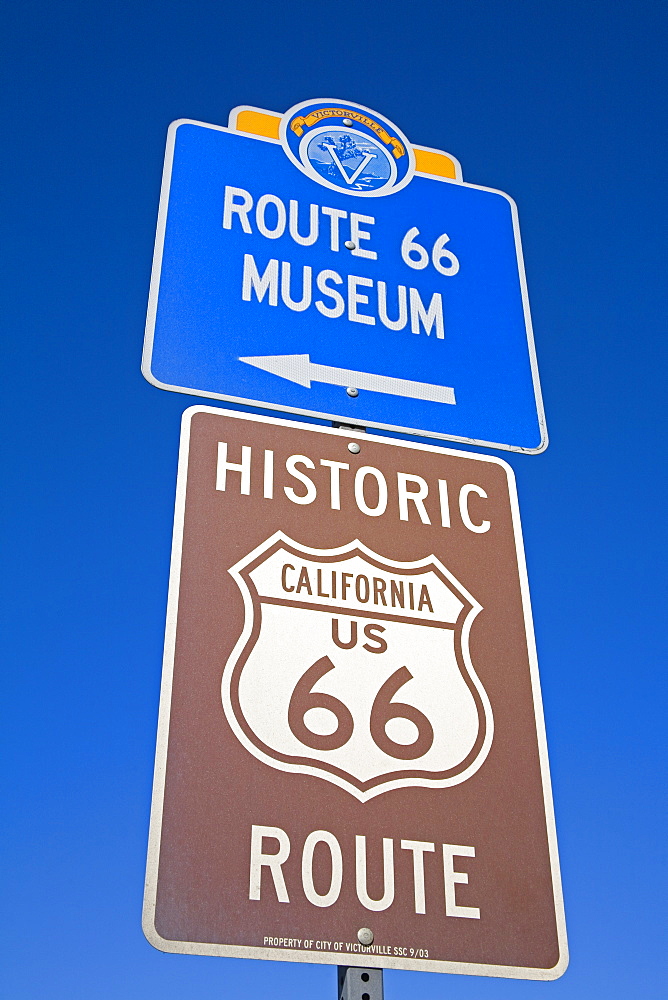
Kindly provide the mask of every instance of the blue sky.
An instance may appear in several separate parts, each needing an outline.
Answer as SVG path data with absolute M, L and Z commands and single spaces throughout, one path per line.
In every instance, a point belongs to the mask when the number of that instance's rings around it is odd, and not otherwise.
M 139 365 L 166 127 L 180 116 L 225 125 L 229 109 L 243 103 L 281 111 L 312 96 L 337 95 L 379 110 L 418 144 L 447 149 L 460 159 L 466 180 L 508 191 L 518 203 L 551 446 L 542 456 L 510 456 L 518 481 L 539 650 L 572 959 L 567 975 L 553 984 L 386 972 L 387 998 L 658 998 L 665 995 L 665 866 L 661 759 L 665 709 L 665 386 L 665 78 L 665 6 L 657 2 L 384 2 L 321 4 L 286 0 L 234 6 L 228 2 L 47 3 L 31 0 L 4 10 L 4 152 L 0 163 L 6 248 L 2 300 L 4 433 L 3 718 L 3 986 L 9 1000 L 129 1000 L 258 996 L 335 997 L 333 968 L 161 955 L 144 942 L 140 919 L 180 413 L 196 399 L 160 391 L 142 380 Z

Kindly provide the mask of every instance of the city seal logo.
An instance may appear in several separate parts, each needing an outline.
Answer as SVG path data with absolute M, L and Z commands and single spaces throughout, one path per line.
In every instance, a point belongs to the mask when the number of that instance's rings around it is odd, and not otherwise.
M 279 530 L 229 569 L 245 601 L 245 626 L 222 674 L 222 701 L 227 721 L 244 747 L 259 760 L 281 771 L 310 775 L 334 783 L 363 802 L 394 789 L 409 787 L 447 787 L 466 781 L 482 766 L 493 740 L 493 722 L 490 702 L 470 659 L 468 640 L 471 624 L 482 608 L 434 555 L 409 563 L 380 557 L 357 540 L 335 549 L 317 549 L 298 544 Z
M 383 116 L 365 107 L 334 99 L 303 102 L 291 108 L 282 118 L 279 133 L 285 151 L 292 162 L 307 176 L 328 188 L 360 197 L 375 197 L 388 195 L 399 191 L 409 183 L 415 171 L 415 156 L 409 142 L 396 126 Z

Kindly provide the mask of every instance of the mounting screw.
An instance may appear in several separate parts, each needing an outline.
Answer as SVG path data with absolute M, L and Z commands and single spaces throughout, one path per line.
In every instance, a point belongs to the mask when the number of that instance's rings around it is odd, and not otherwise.
M 374 935 L 371 929 L 364 927 L 358 930 L 357 935 L 358 941 L 364 946 L 369 946 L 373 943 L 374 939 Z
M 353 250 L 356 249 L 356 245 L 353 241 L 349 240 L 344 243 L 345 248 L 349 250 Z
M 359 390 L 356 388 L 352 387 L 348 387 L 346 391 L 348 396 L 353 397 L 357 397 L 359 394 Z
M 361 450 L 360 445 L 356 442 L 350 442 L 348 445 L 348 450 L 353 454 L 359 454 Z M 373 934 L 372 937 L 373 939 Z
M 344 118 L 342 121 L 343 125 L 347 127 L 351 127 L 353 124 L 352 120 L 349 118 Z

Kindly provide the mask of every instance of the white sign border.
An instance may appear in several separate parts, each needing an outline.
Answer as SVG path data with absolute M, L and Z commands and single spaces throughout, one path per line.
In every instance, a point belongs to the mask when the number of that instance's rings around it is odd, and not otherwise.
M 565 973 L 569 960 L 555 821 L 536 647 L 515 477 L 511 466 L 499 457 L 465 452 L 341 429 L 331 428 L 261 415 L 242 413 L 204 405 L 195 405 L 185 410 L 182 418 L 163 663 L 142 924 L 147 941 L 160 951 L 169 953 L 341 965 L 363 965 L 367 967 L 545 981 L 555 980 Z M 377 442 L 381 444 L 495 464 L 503 468 L 507 475 L 525 624 L 543 792 L 560 959 L 552 969 L 413 959 L 390 956 L 375 956 L 362 947 L 359 952 L 329 952 L 177 941 L 163 939 L 155 928 L 155 917 L 160 849 L 179 595 L 191 420 L 199 412 L 276 426 L 291 427 L 305 432 Z
M 281 146 L 281 140 L 241 132 L 231 128 L 189 119 L 179 119 L 171 123 L 168 130 L 162 180 L 141 367 L 142 374 L 149 383 L 160 389 L 303 416 L 346 423 L 354 422 L 377 429 L 527 454 L 539 454 L 547 448 L 549 441 L 540 384 L 519 225 L 518 209 L 515 201 L 505 192 L 485 186 L 469 184 L 460 179 L 450 179 L 428 174 L 415 173 L 443 183 L 464 186 L 500 195 L 510 203 L 517 257 L 523 309 L 534 392 L 541 438 L 540 443 L 535 449 L 426 430 L 359 419 L 352 416 L 299 408 L 262 400 L 256 400 L 164 383 L 154 376 L 151 368 L 161 272 L 176 134 L 180 125 L 192 125 L 247 137 Z

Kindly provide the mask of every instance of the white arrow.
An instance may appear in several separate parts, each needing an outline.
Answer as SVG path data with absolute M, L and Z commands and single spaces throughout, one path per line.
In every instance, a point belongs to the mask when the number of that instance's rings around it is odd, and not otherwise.
M 243 362 L 309 388 L 314 381 L 406 397 L 441 403 L 456 404 L 454 388 L 350 370 L 312 363 L 308 354 L 288 355 L 244 357 L 238 359 Z

